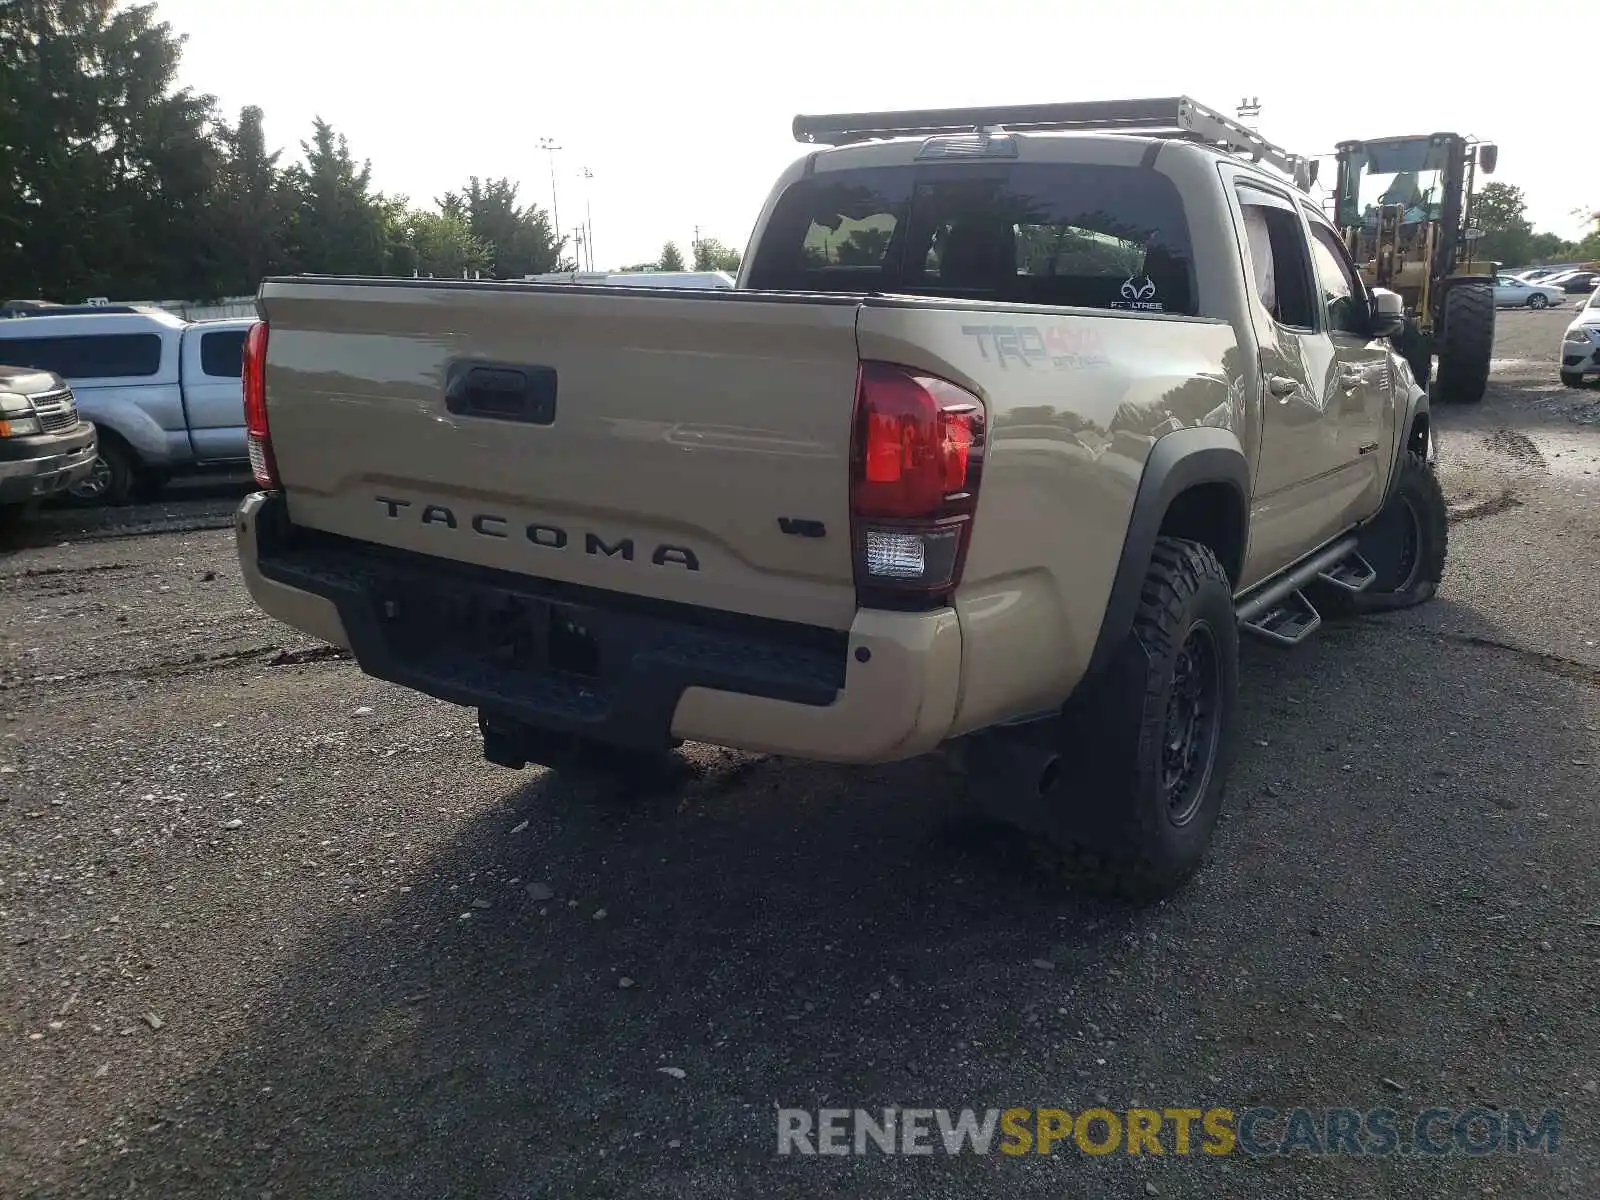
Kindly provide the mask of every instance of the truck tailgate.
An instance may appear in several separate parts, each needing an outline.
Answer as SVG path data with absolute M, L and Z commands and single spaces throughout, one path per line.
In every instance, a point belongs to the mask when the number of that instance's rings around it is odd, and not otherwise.
M 583 586 L 847 630 L 855 613 L 849 518 L 849 450 L 857 367 L 855 299 L 417 281 L 268 280 L 261 293 L 268 325 L 267 410 L 278 467 L 293 524 L 401 549 Z

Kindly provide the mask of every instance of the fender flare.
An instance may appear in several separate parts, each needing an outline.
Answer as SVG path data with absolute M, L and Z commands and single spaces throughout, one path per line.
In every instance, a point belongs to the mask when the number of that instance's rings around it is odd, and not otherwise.
M 1384 507 L 1393 495 L 1400 479 L 1402 463 L 1409 450 L 1409 441 L 1412 427 L 1418 415 L 1429 415 L 1429 423 L 1431 432 L 1431 416 L 1428 392 L 1412 378 L 1410 393 L 1402 404 L 1396 404 L 1397 423 L 1395 440 L 1388 480 L 1384 495 Z
M 1085 677 L 1092 676 L 1104 668 L 1132 628 L 1143 584 L 1149 568 L 1159 531 L 1173 500 L 1188 488 L 1205 484 L 1226 484 L 1236 495 L 1247 543 L 1251 481 L 1249 464 L 1233 431 L 1212 427 L 1191 427 L 1169 433 L 1157 440 L 1146 460 L 1135 498 L 1122 552 Z
M 166 433 L 151 415 L 136 403 L 115 397 L 97 396 L 86 389 L 84 394 L 78 397 L 79 413 L 100 429 L 115 434 L 132 450 L 142 464 L 156 466 L 169 464 L 171 457 Z

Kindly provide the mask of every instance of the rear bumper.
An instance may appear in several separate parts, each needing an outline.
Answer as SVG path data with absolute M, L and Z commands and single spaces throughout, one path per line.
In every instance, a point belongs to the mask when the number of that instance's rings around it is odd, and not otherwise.
M 247 497 L 238 513 L 236 535 L 245 585 L 262 610 L 297 629 L 351 650 L 365 673 L 537 730 L 647 749 L 685 740 L 823 761 L 866 763 L 895 761 L 931 751 L 949 734 L 955 715 L 960 683 L 961 637 L 953 609 L 914 614 L 863 610 L 847 632 L 762 620 L 495 572 L 290 527 L 281 495 L 261 492 Z
M 75 428 L 62 434 L 38 436 L 0 442 L 0 503 L 22 502 L 54 495 L 79 482 L 92 471 L 97 445 L 95 427 L 87 422 L 82 422 Z

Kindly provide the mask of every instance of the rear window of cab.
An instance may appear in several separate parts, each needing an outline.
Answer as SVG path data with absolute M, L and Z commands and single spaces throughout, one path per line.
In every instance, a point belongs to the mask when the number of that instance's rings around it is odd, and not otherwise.
M 754 289 L 893 293 L 1193 315 L 1197 312 L 1191 245 L 1181 198 L 1170 178 L 1151 168 L 1093 164 L 947 163 L 828 171 L 797 181 L 780 196 L 752 261 L 747 284 Z

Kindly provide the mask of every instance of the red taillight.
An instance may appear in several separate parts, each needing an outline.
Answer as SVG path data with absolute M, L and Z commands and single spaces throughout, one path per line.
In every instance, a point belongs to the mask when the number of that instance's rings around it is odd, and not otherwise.
M 985 440 L 985 409 L 979 397 L 946 380 L 903 366 L 880 362 L 864 362 L 860 365 L 853 456 L 852 507 L 857 586 L 868 602 L 880 588 L 897 593 L 916 592 L 937 600 L 959 581 L 975 508 Z
M 245 423 L 250 463 L 255 480 L 262 487 L 275 489 L 280 487 L 267 418 L 265 373 L 268 344 L 268 324 L 264 321 L 256 321 L 249 327 L 243 349 L 242 376 Z

